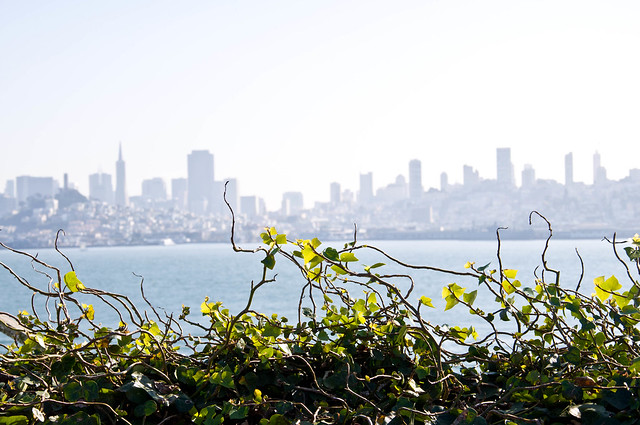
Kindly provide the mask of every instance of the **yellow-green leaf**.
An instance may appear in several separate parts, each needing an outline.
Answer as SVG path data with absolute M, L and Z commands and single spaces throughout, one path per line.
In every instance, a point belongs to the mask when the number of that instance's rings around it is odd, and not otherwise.
M 345 252 L 345 253 L 340 254 L 340 261 L 343 262 L 354 262 L 358 261 L 358 260 L 353 253 L 349 252 Z
M 473 304 L 477 296 L 477 290 L 471 291 L 473 292 L 463 294 L 463 300 L 470 305 L 474 305 Z
M 83 303 L 82 306 L 84 312 L 83 316 L 90 320 L 93 320 L 95 312 L 93 307 L 92 305 L 88 305 Z
M 521 286 L 521 283 L 517 280 L 512 281 L 514 282 L 510 282 L 506 280 L 504 280 L 501 285 L 507 294 L 510 294 L 516 291 L 516 288 Z
M 70 271 L 64 275 L 64 282 L 71 292 L 77 292 L 82 290 L 86 288 L 82 282 L 78 279 L 76 274 L 75 271 Z
M 442 298 L 446 298 L 451 295 L 452 295 L 456 298 L 460 298 L 464 292 L 466 288 L 461 287 L 455 283 L 452 283 L 442 289 Z
M 605 281 L 603 287 L 602 285 L 602 289 L 608 290 L 611 291 L 615 291 L 621 288 L 621 285 L 615 276 L 611 276 L 610 278 Z
M 453 296 L 454 295 L 450 295 L 446 297 L 445 298 L 446 303 L 445 310 L 446 311 L 450 309 L 459 303 L 458 299 Z
M 594 282 L 596 296 L 603 302 L 608 299 L 612 292 L 616 290 L 622 288 L 615 276 L 611 276 L 611 277 L 605 281 L 604 276 L 600 276 L 596 278 L 595 277 Z
M 512 269 L 504 269 L 503 272 L 504 276 L 508 279 L 513 279 L 516 277 L 518 270 Z
M 615 295 L 614 293 L 613 297 L 616 303 L 619 308 L 622 308 L 628 305 L 631 300 L 632 297 L 629 296 L 629 292 L 627 291 L 620 295 Z
M 209 297 L 205 297 L 204 301 L 201 305 L 201 311 L 204 315 L 208 315 L 212 313 L 216 307 L 216 304 L 220 305 L 219 301 L 218 303 L 210 302 L 212 303 L 208 303 Z
M 429 306 L 427 307 L 435 308 L 432 302 L 432 299 L 428 297 L 424 296 L 422 296 L 419 301 L 424 305 Z
M 305 263 L 305 265 L 309 264 L 309 267 L 313 267 L 318 264 L 322 261 L 322 257 L 319 256 L 314 250 L 313 245 L 309 243 L 305 243 L 302 249 L 301 253 Z
M 337 265 L 332 265 L 330 268 L 339 275 L 346 274 L 347 272 L 341 267 Z
M 286 244 L 287 242 L 286 235 L 284 234 L 280 234 L 278 235 L 277 235 L 275 240 L 277 244 L 282 245 Z

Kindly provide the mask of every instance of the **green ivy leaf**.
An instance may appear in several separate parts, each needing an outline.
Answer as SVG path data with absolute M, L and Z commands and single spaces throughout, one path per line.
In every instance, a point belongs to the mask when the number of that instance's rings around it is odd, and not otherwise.
M 269 269 L 273 269 L 275 265 L 276 262 L 274 256 L 271 254 L 267 254 L 266 257 L 260 262 L 263 264 Z
M 580 349 L 574 346 L 570 346 L 564 356 L 564 358 L 566 361 L 575 365 L 579 364 L 581 358 L 581 354 Z
M 232 371 L 229 366 L 225 366 L 222 370 L 214 372 L 210 378 L 210 382 L 231 389 L 235 388 L 234 380 L 234 376 Z
M 277 337 L 281 334 L 281 330 L 279 327 L 273 326 L 269 324 L 265 324 L 264 331 L 262 332 L 262 336 L 265 337 Z
M 611 276 L 609 279 L 605 280 L 603 275 L 595 278 L 594 281 L 596 296 L 603 302 L 607 300 L 610 297 L 611 293 L 621 288 L 621 286 L 615 276 Z
M 345 252 L 340 255 L 340 261 L 343 262 L 355 262 L 359 261 L 352 252 Z
M 387 264 L 379 262 L 374 264 L 373 265 L 364 267 L 365 272 L 369 273 L 371 269 L 373 269 L 381 267 Z
M 70 402 L 75 402 L 82 398 L 83 394 L 82 387 L 80 383 L 76 382 L 70 382 L 64 386 L 63 390 L 63 394 L 66 400 Z
M 339 261 L 339 255 L 337 250 L 331 247 L 327 247 L 323 252 L 323 255 L 328 259 L 332 261 Z
M 329 268 L 339 275 L 347 274 L 347 271 L 338 265 L 333 265 Z
M 233 410 L 229 415 L 229 419 L 245 419 L 248 415 L 249 411 L 249 407 L 245 405 L 246 406 L 239 406 L 237 410 Z
M 454 295 L 450 295 L 445 298 L 446 303 L 445 310 L 446 311 L 452 308 L 459 303 L 458 299 L 453 296 Z
M 10 416 L 0 417 L 0 424 L 3 425 L 27 425 L 29 424 L 29 420 L 26 416 L 20 415 L 13 415 L 15 416 Z
M 134 415 L 138 417 L 149 416 L 154 413 L 157 409 L 157 405 L 155 401 L 151 400 L 147 400 L 146 402 L 137 406 L 134 410 Z
M 454 296 L 456 298 L 460 298 L 464 292 L 466 288 L 461 287 L 455 283 L 452 283 L 443 288 L 442 293 L 442 298 L 446 298 L 450 296 Z
M 521 286 L 521 285 L 520 281 L 516 280 L 512 281 L 514 282 L 509 282 L 508 280 L 504 280 L 501 285 L 504 290 L 507 294 L 511 294 L 516 291 L 516 288 Z
M 421 304 L 428 306 L 428 307 L 435 308 L 432 302 L 432 299 L 428 297 L 424 296 L 422 296 L 419 300 Z
M 474 305 L 473 304 L 477 296 L 477 290 L 475 290 L 469 293 L 464 293 L 463 296 L 463 300 L 470 305 Z
M 503 271 L 503 275 L 508 279 L 513 279 L 516 277 L 518 270 L 510 269 L 504 269 Z
M 71 292 L 77 292 L 86 289 L 83 283 L 78 279 L 75 271 L 70 271 L 64 275 L 64 282 Z

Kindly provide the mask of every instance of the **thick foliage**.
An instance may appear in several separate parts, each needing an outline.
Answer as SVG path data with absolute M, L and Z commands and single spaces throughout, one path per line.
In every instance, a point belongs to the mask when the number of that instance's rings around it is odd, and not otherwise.
M 293 240 L 271 228 L 262 233 L 262 277 L 252 285 L 247 307 L 234 316 L 218 302 L 205 299 L 199 309 L 207 324 L 191 318 L 190 308 L 184 307 L 179 318 L 159 314 L 149 303 L 149 314 L 140 312 L 126 297 L 86 287 L 77 277 L 71 264 L 66 274 L 32 256 L 35 268 L 54 271 L 46 290 L 31 285 L 4 264 L 0 264 L 47 303 L 47 321 L 25 310 L 17 315 L 16 343 L 0 354 L 0 424 L 62 423 L 194 423 L 198 424 L 239 423 L 287 424 L 292 423 L 395 423 L 476 424 L 518 423 L 635 423 L 640 415 L 640 399 L 637 377 L 640 372 L 639 328 L 640 287 L 627 267 L 630 284 L 626 290 L 615 277 L 595 279 L 596 294 L 586 295 L 560 285 L 560 272 L 548 269 L 543 251 L 541 276 L 528 286 L 516 279 L 516 270 L 467 263 L 463 272 L 405 264 L 374 247 L 352 242 L 339 249 L 323 246 L 319 240 Z M 479 335 L 475 327 L 448 327 L 426 322 L 422 313 L 433 306 L 431 298 L 413 296 L 410 270 L 424 269 L 478 280 L 479 288 L 471 292 L 452 282 L 441 291 L 447 308 L 469 313 L 468 323 L 488 323 L 486 335 Z M 277 258 L 294 263 L 301 271 L 301 301 L 296 324 L 275 315 L 268 317 L 252 310 L 252 298 L 260 287 L 272 281 Z M 110 328 L 95 325 L 93 306 L 75 300 L 78 293 L 90 295 L 119 312 L 121 322 Z M 388 264 L 363 265 L 357 257 L 368 249 L 384 256 Z M 625 251 L 637 273 L 640 256 L 640 239 L 634 237 Z M 477 291 L 489 291 L 496 297 L 493 309 L 475 307 Z M 184 335 L 179 324 L 184 323 L 201 328 L 201 336 Z M 407 274 L 383 272 L 392 264 L 406 268 Z M 401 279 L 411 283 L 403 290 L 394 283 Z

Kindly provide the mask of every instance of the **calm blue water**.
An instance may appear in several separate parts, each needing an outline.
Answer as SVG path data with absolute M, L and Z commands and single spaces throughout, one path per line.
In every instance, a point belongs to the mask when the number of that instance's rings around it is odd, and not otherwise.
M 73 263 L 79 278 L 88 286 L 127 295 L 142 309 L 146 307 L 140 296 L 140 279 L 133 274 L 144 276 L 144 287 L 147 298 L 156 306 L 178 315 L 183 304 L 192 307 L 192 320 L 200 318 L 199 306 L 207 295 L 212 301 L 221 301 L 234 313 L 240 311 L 246 303 L 251 281 L 260 281 L 262 254 L 235 253 L 229 244 L 198 244 L 169 246 L 68 249 L 64 251 Z M 384 249 L 391 255 L 407 263 L 432 266 L 463 271 L 466 261 L 475 261 L 478 266 L 491 262 L 493 268 L 498 266 L 496 257 L 497 241 L 381 241 L 369 243 Z M 610 244 L 597 240 L 552 240 L 547 254 L 548 266 L 562 270 L 561 284 L 574 289 L 580 275 L 580 263 L 575 251 L 577 247 L 584 260 L 585 276 L 582 286 L 587 294 L 593 291 L 593 277 L 615 274 L 622 283 L 626 275 L 623 268 L 614 257 Z M 268 314 L 275 313 L 286 316 L 292 321 L 297 319 L 297 306 L 304 281 L 297 270 L 280 257 L 275 269 L 269 276 L 277 274 L 276 282 L 268 284 L 259 291 L 252 306 L 255 310 Z M 429 311 L 427 318 L 432 322 L 466 325 L 470 317 L 462 308 L 443 313 L 444 304 L 441 298 L 442 287 L 453 282 L 474 290 L 478 282 L 436 272 L 410 271 L 417 287 L 409 299 L 416 300 L 423 295 L 431 297 L 438 309 Z M 525 286 L 533 285 L 533 270 L 542 263 L 540 257 L 545 241 L 502 241 L 503 267 L 519 269 L 518 277 Z M 19 310 L 31 310 L 31 293 L 23 287 L 5 269 L 0 269 L 0 310 L 15 314 Z M 7 251 L 0 251 L 0 260 L 37 287 L 46 289 L 48 278 L 34 272 L 27 258 Z M 96 321 L 108 326 L 117 326 L 118 317 L 95 300 L 81 298 L 82 302 L 94 304 L 96 311 Z M 30 250 L 46 262 L 61 268 L 63 273 L 70 270 L 65 260 L 52 250 Z M 376 254 L 359 251 L 355 254 L 367 265 L 380 261 L 391 264 Z M 487 291 L 479 291 L 478 303 L 490 303 L 492 298 Z M 389 266 L 378 270 L 382 272 L 403 272 L 400 268 Z M 39 312 L 43 312 L 43 299 L 36 297 L 34 303 Z M 321 247 L 330 246 L 340 248 L 342 244 L 329 242 Z M 397 284 L 406 288 L 409 281 L 400 279 Z M 0 334 L 0 342 L 7 343 L 7 338 Z M 361 289 L 353 288 L 353 294 L 361 293 Z

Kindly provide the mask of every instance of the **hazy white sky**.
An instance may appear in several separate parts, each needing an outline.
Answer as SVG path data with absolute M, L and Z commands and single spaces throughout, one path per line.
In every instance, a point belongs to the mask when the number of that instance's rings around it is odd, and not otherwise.
M 399 174 L 407 175 L 409 159 L 422 159 L 424 187 L 438 187 L 440 172 L 447 171 L 451 182 L 461 182 L 463 164 L 473 165 L 484 178 L 495 178 L 495 147 L 511 146 L 517 181 L 524 164 L 532 163 L 539 178 L 563 179 L 563 155 L 573 150 L 576 180 L 592 183 L 592 154 L 598 149 L 610 178 L 619 179 L 636 167 L 640 143 L 640 1 L 457 1 L 453 0 L 389 1 L 27 1 L 0 0 L 0 185 L 18 175 L 54 176 L 61 181 L 64 172 L 86 194 L 89 174 L 99 170 L 114 174 L 118 143 L 122 142 L 127 168 L 129 194 L 139 194 L 141 179 L 186 177 L 187 154 L 194 149 L 209 149 L 215 156 L 215 178 L 237 177 L 241 194 L 263 196 L 271 209 L 277 206 L 283 191 L 304 191 L 306 204 L 329 199 L 329 183 L 336 181 L 356 192 L 359 173 L 373 171 L 375 187 L 389 184 Z

